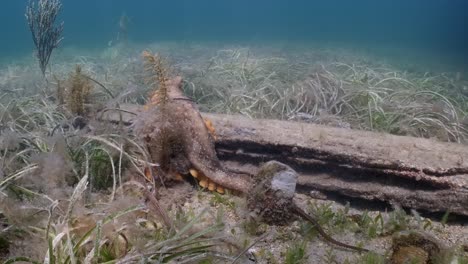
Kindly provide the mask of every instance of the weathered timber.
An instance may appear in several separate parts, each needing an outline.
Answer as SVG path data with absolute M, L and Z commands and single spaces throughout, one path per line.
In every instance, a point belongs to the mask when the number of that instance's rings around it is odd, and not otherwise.
M 300 189 L 318 190 L 327 193 L 332 193 L 352 198 L 360 198 L 373 201 L 378 201 L 429 212 L 444 212 L 448 210 L 453 213 L 468 216 L 468 147 L 464 145 L 440 142 L 433 140 L 338 128 L 295 122 L 275 120 L 254 120 L 240 116 L 203 113 L 202 116 L 211 120 L 216 130 L 216 145 L 218 155 L 228 169 L 253 174 L 261 163 L 271 160 L 277 160 L 287 164 L 300 173 L 298 182 Z M 109 111 L 101 117 L 113 121 L 118 121 L 119 117 L 115 112 Z M 125 105 L 121 108 L 127 111 L 138 112 L 141 107 L 133 105 Z M 127 124 L 132 124 L 132 115 L 124 112 L 122 120 Z

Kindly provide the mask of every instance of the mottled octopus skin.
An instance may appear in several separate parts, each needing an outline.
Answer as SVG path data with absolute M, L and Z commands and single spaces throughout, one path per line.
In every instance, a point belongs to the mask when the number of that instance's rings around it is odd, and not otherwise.
M 164 104 L 159 102 L 148 105 L 146 110 L 138 116 L 134 129 L 135 133 L 145 141 L 150 155 L 153 162 L 159 164 L 166 177 L 170 178 L 177 174 L 188 175 L 190 169 L 194 168 L 213 182 L 223 187 L 245 193 L 251 184 L 248 178 L 241 177 L 228 174 L 222 167 L 220 162 L 216 154 L 214 140 L 198 110 L 193 102 L 184 96 L 181 88 L 182 82 L 182 77 L 177 77 L 166 82 L 168 93 L 168 100 Z

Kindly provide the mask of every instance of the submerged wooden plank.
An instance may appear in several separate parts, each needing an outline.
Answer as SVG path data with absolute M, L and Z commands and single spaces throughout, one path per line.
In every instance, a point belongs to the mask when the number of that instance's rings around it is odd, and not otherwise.
M 460 144 L 439 142 L 433 140 L 330 127 L 312 124 L 275 120 L 253 120 L 242 116 L 202 113 L 203 117 L 211 120 L 216 128 L 217 137 L 216 142 L 218 155 L 225 161 L 234 161 L 232 169 L 244 169 L 248 163 L 255 168 L 262 162 L 275 159 L 288 164 L 300 172 L 299 184 L 319 191 L 334 192 L 347 197 L 375 200 L 431 212 L 443 212 L 447 210 L 462 215 L 468 215 L 468 147 Z M 110 110 L 103 118 L 116 122 L 121 117 Z M 123 105 L 123 109 L 133 112 L 141 111 L 141 106 Z M 134 115 L 123 113 L 122 121 L 131 125 Z M 255 173 L 250 169 L 244 172 Z
M 456 187 L 468 187 L 468 147 L 460 144 L 439 142 L 426 139 L 347 129 L 329 127 L 311 124 L 276 120 L 253 120 L 239 116 L 211 114 L 203 114 L 212 120 L 217 130 L 218 136 L 217 141 L 220 146 L 229 146 L 254 152 L 265 153 L 267 148 L 274 154 L 280 152 L 284 156 L 321 161 L 343 166 L 376 170 L 388 173 L 395 173 L 419 181 L 427 180 L 442 185 L 450 185 Z

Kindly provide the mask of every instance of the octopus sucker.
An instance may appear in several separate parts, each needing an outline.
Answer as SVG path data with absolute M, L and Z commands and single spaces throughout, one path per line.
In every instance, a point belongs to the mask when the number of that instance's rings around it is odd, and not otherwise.
M 202 179 L 204 180 L 199 181 L 199 185 L 203 188 L 207 188 L 208 186 L 208 181 L 206 179 Z
M 207 177 L 203 174 L 195 169 L 190 169 L 189 171 L 191 176 L 196 179 L 197 179 L 199 185 L 203 188 L 205 188 L 213 192 L 215 191 L 221 194 L 224 194 L 226 189 L 222 186 L 217 184 L 213 181 L 212 181 Z
M 215 191 L 217 186 L 216 185 L 214 182 L 209 182 L 208 185 L 208 190 L 211 191 Z
M 196 179 L 198 179 L 199 175 L 198 176 L 198 171 L 194 169 L 190 169 L 189 171 L 191 176 L 195 178 Z
M 216 191 L 217 192 L 221 194 L 224 194 L 225 193 L 225 189 L 221 186 L 217 186 Z

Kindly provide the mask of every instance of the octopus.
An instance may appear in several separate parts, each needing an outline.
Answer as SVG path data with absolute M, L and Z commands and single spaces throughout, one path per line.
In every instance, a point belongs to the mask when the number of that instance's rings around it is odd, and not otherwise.
M 152 162 L 158 164 L 155 171 L 147 170 L 147 176 L 151 178 L 153 174 L 166 180 L 179 181 L 188 176 L 193 177 L 198 183 L 203 188 L 223 194 L 227 189 L 244 193 L 250 184 L 248 177 L 233 175 L 224 170 L 216 154 L 215 145 L 215 130 L 211 121 L 203 119 L 195 103 L 183 94 L 182 88 L 183 80 L 180 76 L 170 79 L 163 79 L 163 92 L 155 93 L 135 123 L 134 132 L 145 142 Z

